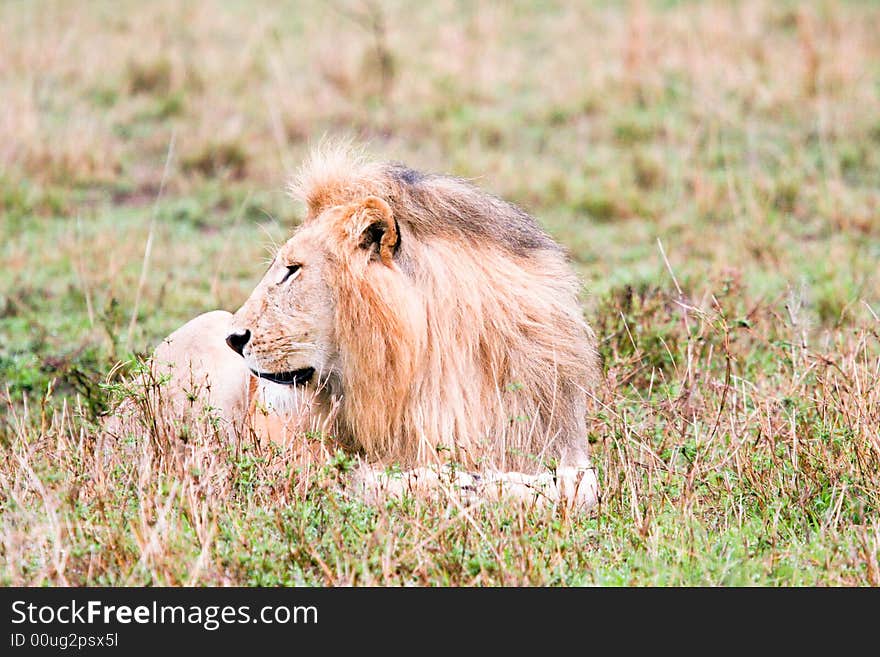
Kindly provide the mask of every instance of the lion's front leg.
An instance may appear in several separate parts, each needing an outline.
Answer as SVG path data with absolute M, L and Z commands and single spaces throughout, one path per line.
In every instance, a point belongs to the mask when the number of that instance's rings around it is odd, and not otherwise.
M 401 472 L 390 472 L 363 464 L 354 477 L 353 488 L 366 500 L 374 503 L 389 499 L 399 499 L 405 496 L 424 497 L 446 496 L 458 500 L 467 505 L 488 501 L 514 500 L 529 506 L 544 507 L 564 507 L 584 512 L 596 506 L 599 500 L 599 488 L 595 468 L 586 462 L 583 466 L 560 467 L 553 472 L 530 474 L 518 472 L 484 471 L 478 473 L 448 466 L 427 466 Z
M 559 467 L 555 471 L 534 475 L 515 472 L 506 472 L 494 473 L 487 481 L 483 488 L 484 496 L 490 499 L 512 498 L 541 506 L 563 506 L 580 510 L 592 509 L 598 502 L 598 480 L 594 466 L 583 467 Z

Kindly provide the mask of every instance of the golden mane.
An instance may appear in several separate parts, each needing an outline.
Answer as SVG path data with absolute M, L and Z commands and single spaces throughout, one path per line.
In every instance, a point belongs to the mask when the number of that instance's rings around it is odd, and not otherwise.
M 336 297 L 335 330 L 343 365 L 339 427 L 371 457 L 410 465 L 440 459 L 470 464 L 490 462 L 493 467 L 537 470 L 546 461 L 575 462 L 588 452 L 585 424 L 587 396 L 599 381 L 595 337 L 583 319 L 578 300 L 580 285 L 560 248 L 527 213 L 456 178 L 417 172 L 398 164 L 371 162 L 346 147 L 334 146 L 317 150 L 299 173 L 291 189 L 309 207 L 305 225 L 324 224 L 330 208 L 339 208 L 337 221 L 362 220 L 364 213 L 386 212 L 398 231 L 398 246 L 390 266 L 365 266 L 362 254 L 339 247 L 330 282 Z

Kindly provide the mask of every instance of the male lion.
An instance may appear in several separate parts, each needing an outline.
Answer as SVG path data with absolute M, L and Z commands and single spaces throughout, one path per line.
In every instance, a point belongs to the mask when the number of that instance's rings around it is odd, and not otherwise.
M 376 467 L 358 480 L 368 494 L 449 483 L 474 495 L 511 495 L 590 506 L 597 500 L 597 481 L 590 463 L 586 435 L 586 401 L 600 379 L 594 334 L 584 321 L 578 301 L 579 284 L 561 248 L 523 211 L 457 178 L 417 172 L 399 164 L 369 162 L 341 147 L 314 152 L 292 187 L 308 208 L 305 221 L 279 250 L 257 288 L 234 316 L 219 311 L 200 316 L 170 336 L 156 352 L 155 361 L 172 370 L 171 389 L 183 390 L 184 378 L 199 377 L 206 383 L 208 400 L 232 426 L 244 419 L 271 441 L 292 441 L 305 426 L 317 424 L 346 448 Z M 392 463 L 411 469 L 398 478 L 384 474 Z

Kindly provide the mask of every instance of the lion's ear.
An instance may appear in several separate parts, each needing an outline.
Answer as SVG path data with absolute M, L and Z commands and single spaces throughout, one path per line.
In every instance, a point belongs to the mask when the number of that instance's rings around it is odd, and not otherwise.
M 399 227 L 387 202 L 375 196 L 371 196 L 362 201 L 362 215 L 367 222 L 360 235 L 359 244 L 360 248 L 373 251 L 386 266 L 391 266 L 400 242 Z

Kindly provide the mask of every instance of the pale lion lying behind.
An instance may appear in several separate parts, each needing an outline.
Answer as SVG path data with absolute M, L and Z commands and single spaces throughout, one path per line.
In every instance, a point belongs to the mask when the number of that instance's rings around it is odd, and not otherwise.
M 178 411 L 193 408 L 193 385 L 202 389 L 198 402 L 214 408 L 231 434 L 252 429 L 262 440 L 289 443 L 311 429 L 333 436 L 339 445 L 365 462 L 350 485 L 368 500 L 410 493 L 448 492 L 468 501 L 506 497 L 589 509 L 598 501 L 598 486 L 586 439 L 587 398 L 599 381 L 595 336 L 583 320 L 578 301 L 579 284 L 562 251 L 528 214 L 457 179 L 415 172 L 400 165 L 365 162 L 342 148 L 315 153 L 294 187 L 309 209 L 305 221 L 281 249 L 251 296 L 234 316 L 221 311 L 203 314 L 176 331 L 159 346 L 153 359 L 158 372 L 171 375 L 165 392 Z

